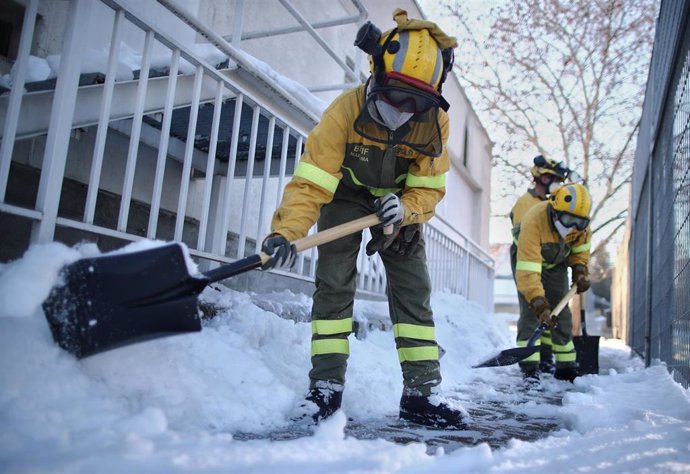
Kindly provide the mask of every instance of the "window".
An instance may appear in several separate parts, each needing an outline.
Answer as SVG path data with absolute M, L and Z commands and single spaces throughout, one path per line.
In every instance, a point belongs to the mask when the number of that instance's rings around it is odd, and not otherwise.
M 10 0 L 0 0 L 0 54 L 7 62 L 12 63 L 16 60 L 17 56 L 24 14 L 25 10 L 23 6 Z

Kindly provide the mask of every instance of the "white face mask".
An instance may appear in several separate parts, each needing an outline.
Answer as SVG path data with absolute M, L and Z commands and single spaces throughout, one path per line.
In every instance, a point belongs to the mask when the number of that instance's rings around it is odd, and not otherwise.
M 548 187 L 548 194 L 554 195 L 553 194 L 564 185 L 560 182 L 555 181 L 551 183 L 550 183 Z
M 374 103 L 383 125 L 392 131 L 394 131 L 407 122 L 414 114 L 409 112 L 402 112 L 393 106 L 382 100 L 375 100 Z
M 564 238 L 572 231 L 576 229 L 573 227 L 567 227 L 562 224 L 558 219 L 554 219 L 554 224 L 558 232 L 561 236 L 563 238 Z

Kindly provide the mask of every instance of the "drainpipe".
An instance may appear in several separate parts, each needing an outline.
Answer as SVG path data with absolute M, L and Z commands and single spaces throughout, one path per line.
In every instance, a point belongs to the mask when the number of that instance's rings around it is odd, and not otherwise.
M 649 192 L 649 196 L 647 213 L 649 220 L 649 224 L 647 227 L 647 256 L 645 272 L 645 277 L 647 285 L 647 318 L 645 332 L 645 367 L 651 366 L 652 336 L 652 298 L 653 294 L 652 287 L 653 283 L 652 272 L 653 248 L 653 239 L 654 235 L 653 228 L 653 202 L 654 180 L 652 163 L 654 156 L 653 152 L 654 146 L 654 141 L 650 145 L 650 153 L 647 170 Z

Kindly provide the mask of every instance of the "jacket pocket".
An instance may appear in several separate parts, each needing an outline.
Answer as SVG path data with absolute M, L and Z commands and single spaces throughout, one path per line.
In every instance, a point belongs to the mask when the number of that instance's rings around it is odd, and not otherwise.
M 546 268 L 551 268 L 565 262 L 570 254 L 571 250 L 571 246 L 565 242 L 559 242 L 557 243 L 546 243 L 541 246 L 541 254 Z

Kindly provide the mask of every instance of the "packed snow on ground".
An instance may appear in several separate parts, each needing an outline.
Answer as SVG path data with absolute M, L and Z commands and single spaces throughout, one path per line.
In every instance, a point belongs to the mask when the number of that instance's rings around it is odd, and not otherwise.
M 216 285 L 205 290 L 200 299 L 221 309 L 215 317 L 204 321 L 203 331 L 139 343 L 78 360 L 54 344 L 40 304 L 59 280 L 60 267 L 84 256 L 99 255 L 93 244 L 71 248 L 55 243 L 31 247 L 22 259 L 0 266 L 0 471 L 6 473 L 43 472 L 206 472 L 299 473 L 584 472 L 690 472 L 690 399 L 688 391 L 676 383 L 661 364 L 646 368 L 620 340 L 603 340 L 600 353 L 603 375 L 582 377 L 565 387 L 562 405 L 530 403 L 530 414 L 557 418 L 564 427 L 535 442 L 513 440 L 494 450 L 486 443 L 430 453 L 422 443 L 400 445 L 381 439 L 360 440 L 344 435 L 347 416 L 362 421 L 396 415 L 402 384 L 392 333 L 373 329 L 360 339 L 351 336 L 351 355 L 342 410 L 315 429 L 314 435 L 286 441 L 237 440 L 237 433 L 265 434 L 288 427 L 291 414 L 308 386 L 310 323 L 287 320 L 259 307 L 262 295 L 235 292 Z M 462 400 L 462 394 L 489 394 L 493 397 L 520 397 L 520 390 L 500 394 L 495 391 L 518 368 L 471 369 L 471 365 L 515 344 L 509 318 L 489 314 L 456 294 L 435 293 L 432 300 L 437 326 L 437 337 L 446 352 L 441 362 L 444 379 L 440 392 Z M 309 311 L 310 296 L 285 293 L 264 297 L 278 313 L 281 304 Z M 386 304 L 357 300 L 354 317 L 363 323 L 373 315 L 386 316 Z M 160 245 L 156 242 L 141 242 L 128 247 L 127 251 Z M 568 384 L 551 379 L 549 384 Z

